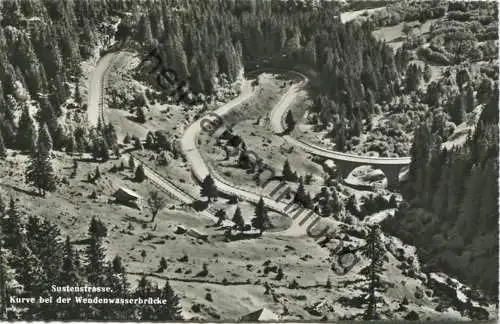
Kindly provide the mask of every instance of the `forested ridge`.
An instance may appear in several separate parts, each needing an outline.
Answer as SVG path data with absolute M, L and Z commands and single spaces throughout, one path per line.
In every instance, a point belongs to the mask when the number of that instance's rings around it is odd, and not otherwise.
M 34 147 L 35 140 L 23 135 L 21 130 L 34 123 L 29 119 L 34 119 L 41 125 L 46 124 L 55 150 L 65 149 L 69 152 L 77 149 L 74 138 L 75 134 L 82 150 L 86 139 L 81 139 L 84 131 L 80 126 L 62 122 L 63 115 L 62 105 L 69 99 L 73 100 L 73 108 L 79 109 L 84 107 L 76 80 L 81 76 L 81 62 L 90 58 L 98 45 L 104 43 L 97 35 L 109 35 L 109 27 L 106 23 L 114 6 L 101 1 L 55 1 L 11 0 L 0 2 L 0 66 L 0 124 L 2 145 L 13 149 L 28 150 Z M 22 112 L 24 115 L 18 123 L 16 118 Z
M 164 64 L 176 72 L 180 80 L 188 80 L 192 91 L 209 93 L 214 89 L 215 76 L 222 73 L 234 80 L 245 62 L 274 60 L 288 66 L 303 65 L 320 72 L 319 79 L 315 83 L 316 109 L 325 125 L 333 122 L 340 137 L 348 136 L 347 131 L 357 127 L 361 120 L 371 114 L 373 103 L 382 100 L 390 100 L 399 89 L 399 73 L 392 50 L 372 36 L 370 25 L 354 23 L 342 24 L 339 18 L 339 3 L 326 2 L 314 7 L 311 2 L 291 1 L 240 1 L 174 2 L 146 2 L 143 7 L 148 9 L 139 16 L 123 20 L 118 32 L 119 38 L 123 40 L 130 36 L 147 49 L 158 48 Z
M 41 122 L 46 122 L 56 150 L 70 146 L 77 130 L 66 127 L 57 118 L 61 116 L 61 106 L 70 96 L 81 106 L 79 89 L 72 86 L 81 73 L 79 64 L 83 60 L 89 58 L 94 48 L 103 42 L 97 36 L 111 32 L 105 22 L 111 16 L 122 19 L 115 37 L 128 47 L 130 37 L 136 40 L 141 52 L 146 53 L 152 48 L 158 48 L 163 64 L 175 71 L 179 80 L 188 82 L 190 91 L 210 94 L 222 73 L 233 82 L 242 69 L 244 61 L 282 56 L 287 63 L 305 64 L 321 72 L 317 101 L 326 122 L 337 123 L 341 138 L 346 130 L 354 127 L 349 120 L 359 121 L 370 112 L 370 104 L 373 100 L 390 99 L 397 87 L 398 73 L 391 50 L 373 38 L 368 25 L 342 24 L 338 18 L 339 7 L 335 2 L 324 3 L 319 7 L 305 2 L 257 1 L 216 1 L 206 2 L 184 1 L 146 1 L 139 6 L 135 1 L 96 2 L 78 1 L 25 1 L 13 0 L 2 3 L 2 16 L 0 32 L 0 62 L 4 68 L 0 73 L 2 81 L 0 88 L 0 111 L 2 136 L 6 147 L 19 148 L 26 146 L 15 140 L 18 127 L 15 122 L 16 111 L 35 104 L 38 111 L 35 117 Z
M 419 253 L 429 270 L 445 272 L 457 276 L 472 286 L 486 291 L 493 296 L 497 296 L 498 278 L 498 116 L 498 91 L 496 90 L 489 99 L 482 112 L 475 132 L 470 134 L 465 144 L 451 150 L 441 149 L 442 139 L 438 134 L 432 132 L 432 120 L 425 121 L 417 132 L 412 149 L 412 161 L 409 172 L 409 179 L 404 191 L 404 195 L 409 204 L 400 208 L 395 217 L 385 221 L 385 229 L 408 243 L 417 245 Z

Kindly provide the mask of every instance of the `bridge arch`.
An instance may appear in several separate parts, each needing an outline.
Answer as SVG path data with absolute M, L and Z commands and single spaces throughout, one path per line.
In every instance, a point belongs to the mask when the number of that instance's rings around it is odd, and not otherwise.
M 363 166 L 370 166 L 374 168 L 382 171 L 386 178 L 387 182 L 387 189 L 398 189 L 400 182 L 399 177 L 402 166 L 397 164 L 381 164 L 363 163 L 350 161 L 340 160 L 334 160 L 339 176 L 344 180 L 357 168 Z

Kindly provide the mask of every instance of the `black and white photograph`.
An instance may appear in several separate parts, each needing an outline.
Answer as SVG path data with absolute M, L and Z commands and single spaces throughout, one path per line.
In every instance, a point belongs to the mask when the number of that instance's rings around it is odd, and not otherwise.
M 0 321 L 155 322 L 295 322 L 497 322 L 499 286 L 499 96 L 498 1 L 285 0 L 0 0 Z

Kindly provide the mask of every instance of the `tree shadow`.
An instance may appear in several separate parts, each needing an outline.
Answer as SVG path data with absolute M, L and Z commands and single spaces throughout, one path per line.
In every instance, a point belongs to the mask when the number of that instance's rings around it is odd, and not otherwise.
M 294 129 L 295 125 L 291 126 L 289 126 L 282 132 L 276 134 L 280 136 L 290 135 L 291 133 Z
M 235 241 L 251 239 L 256 239 L 261 237 L 262 236 L 258 233 L 246 233 L 245 232 L 241 233 L 233 234 L 227 238 L 231 241 Z
M 122 218 L 126 221 L 133 222 L 142 225 L 146 224 L 150 224 L 151 223 L 150 220 L 145 220 L 139 219 L 133 216 L 127 215 L 126 215 Z
M 95 184 L 95 179 L 91 178 L 93 179 L 88 180 L 90 179 L 82 179 L 81 182 L 91 184 Z
M 2 186 L 8 187 L 9 188 L 19 193 L 23 193 L 33 197 L 43 197 L 35 190 L 29 190 L 17 187 L 13 185 L 7 184 L 0 184 Z
M 145 123 L 143 122 L 142 122 L 135 116 L 126 116 L 127 119 L 131 121 L 142 125 L 143 124 Z
M 109 200 L 108 202 L 109 204 L 122 205 L 130 208 L 135 209 L 140 211 L 141 209 L 136 202 L 128 201 L 130 202 L 122 202 L 114 200 Z
M 72 244 L 75 245 L 88 245 L 90 242 L 90 238 L 84 238 L 86 239 L 81 239 L 69 242 Z
M 74 158 L 73 160 L 78 162 L 91 163 L 99 163 L 100 161 L 94 158 L 78 157 L 79 158 Z

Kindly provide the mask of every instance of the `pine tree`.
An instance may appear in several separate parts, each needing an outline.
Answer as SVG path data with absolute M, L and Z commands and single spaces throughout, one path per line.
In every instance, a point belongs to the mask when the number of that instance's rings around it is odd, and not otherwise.
M 67 136 L 65 147 L 66 154 L 73 155 L 74 152 L 77 151 L 78 146 L 73 131 L 70 131 L 68 135 Z
M 39 259 L 47 276 L 48 283 L 52 284 L 58 282 L 58 274 L 63 262 L 62 246 L 59 242 L 60 232 L 57 226 L 53 224 L 47 219 L 41 220 L 35 216 L 29 216 L 28 222 L 26 226 L 26 238 L 27 246 Z
M 40 196 L 45 196 L 46 191 L 55 191 L 56 185 L 55 176 L 50 157 L 50 153 L 48 149 L 42 141 L 39 141 L 37 149 L 32 153 L 31 159 L 26 171 L 26 182 L 34 184 L 37 188 Z
M 425 82 L 429 82 L 432 76 L 432 72 L 429 65 L 426 63 L 424 67 L 423 78 Z
M 89 283 L 97 286 L 104 285 L 104 281 L 105 259 L 104 249 L 102 245 L 101 233 L 98 231 L 96 226 L 92 226 L 92 221 L 89 230 L 89 242 L 86 251 L 87 264 L 86 265 L 86 273 L 87 279 Z
M 460 94 L 455 97 L 455 98 L 451 105 L 449 105 L 449 107 L 448 111 L 451 117 L 453 122 L 457 125 L 463 122 L 465 116 L 466 110 L 465 104 L 466 105 L 464 97 Z
M 464 84 L 470 80 L 470 76 L 467 70 L 463 68 L 456 72 L 456 81 L 460 91 L 462 91 L 462 88 Z
M 375 293 L 381 287 L 380 276 L 385 254 L 384 248 L 380 238 L 380 233 L 378 227 L 374 226 L 370 229 L 367 239 L 367 245 L 362 253 L 370 259 L 369 272 L 368 303 L 367 309 L 364 316 L 364 320 L 375 320 L 379 318 L 377 311 L 377 302 Z
M 296 179 L 296 174 L 293 172 L 292 171 L 289 163 L 287 159 L 284 163 L 283 168 L 282 174 L 285 181 L 295 181 Z
M 126 135 L 123 140 L 123 144 L 129 144 L 131 142 L 131 138 L 129 134 L 130 133 L 126 133 Z
M 140 164 L 137 168 L 135 172 L 135 178 L 134 178 L 136 182 L 141 182 L 145 180 L 146 178 L 144 168 L 142 164 Z
M 113 259 L 108 265 L 108 281 L 114 293 L 118 295 L 118 296 L 122 296 L 128 294 L 129 283 L 128 283 L 126 275 L 126 270 L 122 262 L 121 257 L 117 255 Z
M 354 136 L 359 137 L 362 133 L 363 129 L 361 120 L 358 118 L 354 118 L 351 125 L 351 136 Z
M 9 207 L 7 211 L 7 217 L 1 219 L 1 229 L 3 232 L 3 240 L 5 248 L 15 250 L 23 242 L 22 227 L 18 210 L 13 197 L 12 196 L 9 203 Z
M 473 109 L 474 111 L 475 105 L 474 90 L 472 86 L 470 85 L 468 85 L 466 91 L 466 110 L 467 112 L 471 112 Z
M 128 164 L 129 170 L 133 171 L 134 169 L 135 171 L 135 164 L 134 159 L 132 155 L 130 155 L 128 160 Z
M 165 307 L 156 307 L 157 313 L 157 319 L 163 321 L 181 321 L 183 320 L 179 297 L 175 293 L 167 280 L 161 292 L 160 298 L 167 301 Z
M 339 123 L 341 124 L 337 124 L 336 130 L 337 128 L 335 139 L 335 146 L 336 150 L 340 151 L 344 151 L 345 150 L 346 140 L 346 132 L 345 127 L 343 123 Z
M 48 281 L 44 270 L 39 259 L 34 255 L 30 249 L 24 245 L 18 248 L 19 252 L 18 260 L 15 261 L 16 273 L 16 280 L 23 285 L 25 291 L 37 296 L 44 296 L 48 291 Z
M 294 202 L 303 205 L 306 199 L 306 195 L 302 178 L 301 176 L 299 180 L 299 185 L 295 194 L 294 198 Z
M 209 203 L 213 197 L 215 200 L 217 196 L 217 189 L 213 180 L 210 174 L 205 177 L 205 178 L 202 184 L 202 189 L 201 187 L 200 193 L 202 197 L 207 197 Z
M 71 244 L 69 236 L 67 236 L 64 246 L 63 257 L 63 261 L 61 269 L 59 276 L 59 280 L 61 285 L 77 285 L 80 281 L 79 270 L 77 266 L 79 262 L 75 259 L 78 258 L 78 253 L 75 252 Z
M 133 296 L 143 298 L 147 296 L 159 295 L 157 287 L 153 287 L 150 281 L 144 275 L 139 281 L 136 289 Z M 142 320 L 152 320 L 156 318 L 156 313 L 160 309 L 165 309 L 166 307 L 157 308 L 150 305 L 138 305 L 134 311 L 139 314 L 139 318 Z
M 91 220 L 89 227 L 89 236 L 90 236 L 94 235 L 101 238 L 102 237 L 106 237 L 107 235 L 107 229 L 103 222 L 94 216 Z
M 76 103 L 77 103 L 80 107 L 82 103 L 82 99 L 80 91 L 79 82 L 76 82 L 75 88 L 75 92 L 74 97 Z
M 487 77 L 483 77 L 479 86 L 477 90 L 476 97 L 478 103 L 483 104 L 487 103 L 491 99 L 493 92 L 492 87 L 493 89 L 492 81 Z
M 259 234 L 262 235 L 263 231 L 269 228 L 270 222 L 264 202 L 263 198 L 261 196 L 260 199 L 257 205 L 256 205 L 254 214 L 255 216 L 251 221 L 253 227 L 259 230 Z
M 312 209 L 314 205 L 312 199 L 312 198 L 309 192 L 308 192 L 305 197 L 304 207 L 310 209 Z
M 241 210 L 239 206 L 236 209 L 234 214 L 232 220 L 235 225 L 236 229 L 243 233 L 244 229 L 244 224 L 245 226 L 244 220 L 242 216 Z
M 147 134 L 145 142 L 145 148 L 150 149 L 152 149 L 151 150 L 155 148 L 155 138 L 152 132 L 150 130 Z
M 166 268 L 167 270 L 167 262 L 165 258 L 166 257 L 162 257 L 160 260 L 159 268 L 159 272 L 163 272 Z
M 136 118 L 137 122 L 141 123 L 145 123 L 146 121 L 145 113 L 144 112 L 143 107 L 139 106 L 136 111 Z
M 98 166 L 96 166 L 94 174 L 94 180 L 100 179 L 101 178 L 101 174 L 100 170 Z
M 53 142 L 51 137 L 46 123 L 45 123 L 41 125 L 40 126 L 38 130 L 38 142 L 44 145 L 49 152 L 53 149 Z
M 21 150 L 26 151 L 31 151 L 35 149 L 36 143 L 35 145 L 36 137 L 35 128 L 33 120 L 30 114 L 28 106 L 25 106 L 22 111 L 21 118 L 20 116 L 19 122 L 18 129 L 23 131 L 17 132 L 16 143 L 16 147 Z
M 7 155 L 6 148 L 4 142 L 3 137 L 0 131 L 0 159 L 5 159 Z
M 0 231 L 0 320 L 7 320 L 7 314 L 6 316 L 7 308 L 7 304 L 8 296 L 14 294 L 13 288 L 10 284 L 13 278 L 12 277 L 8 270 L 7 264 L 8 260 L 4 252 L 3 235 L 2 231 Z M 0 215 L 3 217 L 3 213 Z
M 287 129 L 288 131 L 292 130 L 296 123 L 292 113 L 289 109 L 285 118 L 286 126 L 287 124 Z

